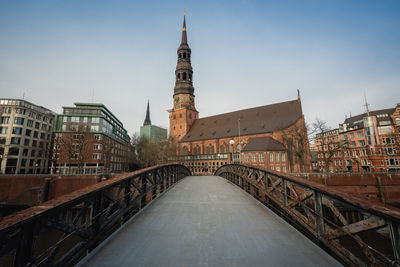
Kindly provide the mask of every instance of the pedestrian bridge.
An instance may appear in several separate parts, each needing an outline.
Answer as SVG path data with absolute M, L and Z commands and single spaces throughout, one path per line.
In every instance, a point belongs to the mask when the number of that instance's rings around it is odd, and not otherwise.
M 188 176 L 137 215 L 95 251 L 87 256 L 81 264 L 85 266 L 127 266 L 131 265 L 144 266 L 339 266 L 339 263 L 273 212 L 239 188 L 221 177 L 213 176 Z
M 230 164 L 220 167 L 213 176 L 191 176 L 190 170 L 185 166 L 177 164 L 155 166 L 130 173 L 93 185 L 6 217 L 0 220 L 0 266 L 71 266 L 77 264 L 84 266 L 226 266 L 260 265 L 281 266 L 337 266 L 339 262 L 349 266 L 400 266 L 400 211 L 382 204 L 366 201 L 303 178 L 239 164 Z

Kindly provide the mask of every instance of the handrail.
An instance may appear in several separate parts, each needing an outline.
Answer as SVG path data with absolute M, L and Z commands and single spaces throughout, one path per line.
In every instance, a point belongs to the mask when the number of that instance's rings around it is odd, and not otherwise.
M 28 265 L 45 266 L 69 266 L 74 264 L 86 253 L 94 248 L 103 240 L 142 208 L 175 183 L 187 176 L 191 175 L 190 171 L 186 166 L 177 164 L 166 164 L 151 167 L 122 175 L 82 189 L 8 216 L 0 220 L 0 266 L 24 266 Z
M 237 185 L 249 193 L 261 202 L 301 229 L 311 235 L 313 240 L 322 244 L 347 265 L 354 266 L 376 265 L 389 266 L 400 266 L 400 210 L 377 202 L 373 202 L 361 199 L 335 189 L 292 175 L 272 171 L 262 168 L 241 164 L 228 164 L 217 169 L 215 174 L 224 178 Z

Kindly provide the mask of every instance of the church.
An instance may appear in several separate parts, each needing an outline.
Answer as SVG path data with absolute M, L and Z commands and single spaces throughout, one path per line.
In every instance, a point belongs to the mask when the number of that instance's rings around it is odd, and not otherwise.
M 173 98 L 173 107 L 169 112 L 169 134 L 178 146 L 178 156 L 170 159 L 186 165 L 195 174 L 210 174 L 223 165 L 231 163 L 241 163 L 265 168 L 272 171 L 289 173 L 298 172 L 307 172 L 311 170 L 311 161 L 306 127 L 299 93 L 296 99 L 288 101 L 201 118 L 195 106 L 195 99 L 193 83 L 193 70 L 191 64 L 191 50 L 188 44 L 186 21 L 186 15 L 184 17 L 181 42 L 177 52 L 177 64 L 175 74 L 175 82 Z

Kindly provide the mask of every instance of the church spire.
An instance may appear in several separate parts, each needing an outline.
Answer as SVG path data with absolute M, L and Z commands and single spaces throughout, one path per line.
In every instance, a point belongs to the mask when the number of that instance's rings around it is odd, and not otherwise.
M 188 44 L 187 38 L 186 17 L 186 12 L 185 10 L 184 21 L 183 19 L 182 38 L 181 43 L 177 51 L 178 60 L 177 61 L 176 72 L 175 70 L 176 81 L 174 89 L 174 95 L 181 94 L 185 94 L 194 95 L 194 90 L 193 86 L 192 81 L 193 72 L 191 64 L 191 50 Z
M 187 40 L 186 25 L 186 18 L 185 20 L 186 14 L 186 10 L 184 13 L 183 27 L 182 30 L 182 39 L 181 44 L 187 44 Z
M 149 99 L 148 101 L 146 115 L 146 116 L 143 126 L 150 125 L 151 125 L 150 114 Z

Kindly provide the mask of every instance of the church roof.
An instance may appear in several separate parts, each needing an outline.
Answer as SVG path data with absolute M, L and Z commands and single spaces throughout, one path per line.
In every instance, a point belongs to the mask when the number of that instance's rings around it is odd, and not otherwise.
M 253 151 L 281 151 L 286 150 L 285 146 L 280 142 L 276 140 L 269 136 L 265 136 L 267 137 L 263 137 L 249 138 L 248 142 L 242 151 L 244 152 Z
M 267 133 L 284 129 L 295 123 L 298 119 L 302 117 L 301 100 L 295 100 L 247 109 L 232 112 L 203 118 L 196 120 L 189 131 L 179 142 L 186 142 L 203 140 L 221 138 L 234 137 L 238 136 L 238 121 L 240 118 L 240 135 L 249 135 Z

